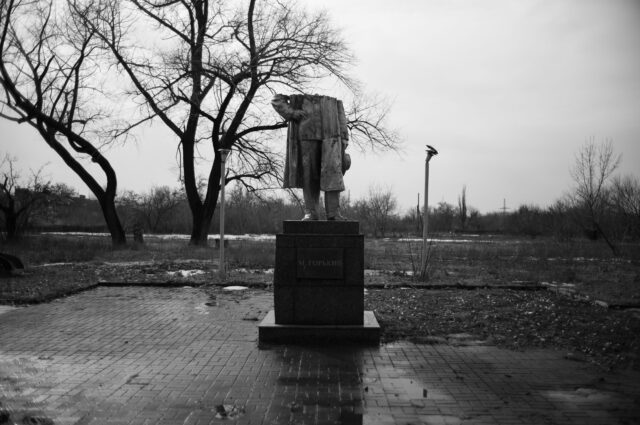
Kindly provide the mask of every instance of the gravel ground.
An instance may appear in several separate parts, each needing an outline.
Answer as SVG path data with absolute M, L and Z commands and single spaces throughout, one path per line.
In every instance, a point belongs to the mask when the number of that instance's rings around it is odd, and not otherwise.
M 607 309 L 588 301 L 574 299 L 545 290 L 465 289 L 431 290 L 405 288 L 407 289 L 368 290 L 366 297 L 367 309 L 374 309 L 384 329 L 383 338 L 387 341 L 407 339 L 419 342 L 444 343 L 484 343 L 519 350 L 533 347 L 565 350 L 568 359 L 584 361 L 591 361 L 607 368 L 629 368 L 640 370 L 640 317 L 636 311 Z

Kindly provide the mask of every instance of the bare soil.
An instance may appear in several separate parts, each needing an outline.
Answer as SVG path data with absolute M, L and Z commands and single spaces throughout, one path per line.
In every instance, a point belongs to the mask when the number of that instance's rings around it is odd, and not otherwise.
M 393 290 L 367 290 L 366 299 L 367 308 L 374 310 L 384 329 L 383 338 L 387 341 L 406 339 L 417 342 L 467 344 L 489 344 L 511 349 L 521 350 L 534 347 L 564 350 L 567 357 L 574 360 L 591 361 L 607 368 L 629 368 L 640 370 L 640 315 L 629 311 L 604 308 L 592 302 L 572 298 L 546 290 L 477 289 L 473 290 L 452 289 L 430 290 L 405 288 Z

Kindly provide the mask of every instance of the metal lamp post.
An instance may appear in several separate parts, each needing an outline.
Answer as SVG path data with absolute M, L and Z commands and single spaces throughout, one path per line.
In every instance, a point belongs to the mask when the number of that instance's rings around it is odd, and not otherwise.
M 224 235 L 225 211 L 225 195 L 226 173 L 226 160 L 231 150 L 229 149 L 220 149 L 219 152 L 221 156 L 221 166 L 220 189 L 220 226 L 219 265 L 219 279 L 224 282 L 226 279 L 225 254 Z
M 426 145 L 427 147 L 426 153 L 427 153 L 425 164 L 425 183 L 424 196 L 423 219 L 423 245 L 422 250 L 421 273 L 421 277 L 424 278 L 426 274 L 428 241 L 427 239 L 428 229 L 428 196 L 429 174 L 429 163 L 432 157 L 438 154 L 437 150 L 430 145 Z

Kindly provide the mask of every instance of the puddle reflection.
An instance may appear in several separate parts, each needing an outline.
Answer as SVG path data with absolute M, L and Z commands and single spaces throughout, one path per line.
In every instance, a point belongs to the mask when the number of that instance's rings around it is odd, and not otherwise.
M 318 423 L 351 424 L 374 423 L 380 419 L 379 403 L 406 402 L 414 406 L 423 406 L 429 401 L 449 401 L 454 399 L 446 392 L 425 383 L 400 368 L 376 366 L 381 350 L 385 351 L 391 347 L 362 348 L 354 347 L 342 347 L 333 349 L 321 347 L 289 347 L 267 346 L 265 351 L 273 353 L 281 367 L 280 372 L 275 380 L 275 398 L 282 398 L 287 410 L 280 419 L 287 419 L 293 423 L 305 422 L 314 420 Z

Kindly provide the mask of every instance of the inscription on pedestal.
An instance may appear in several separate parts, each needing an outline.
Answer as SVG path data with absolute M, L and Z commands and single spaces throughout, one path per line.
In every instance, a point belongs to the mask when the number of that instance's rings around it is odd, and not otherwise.
M 364 236 L 358 233 L 358 222 L 333 222 L 329 221 L 299 222 L 284 222 L 284 233 L 276 235 L 276 257 L 274 273 L 274 304 L 276 324 L 300 325 L 341 326 L 362 325 L 364 308 Z
M 344 252 L 342 248 L 297 248 L 297 278 L 318 279 L 343 279 L 344 275 Z

